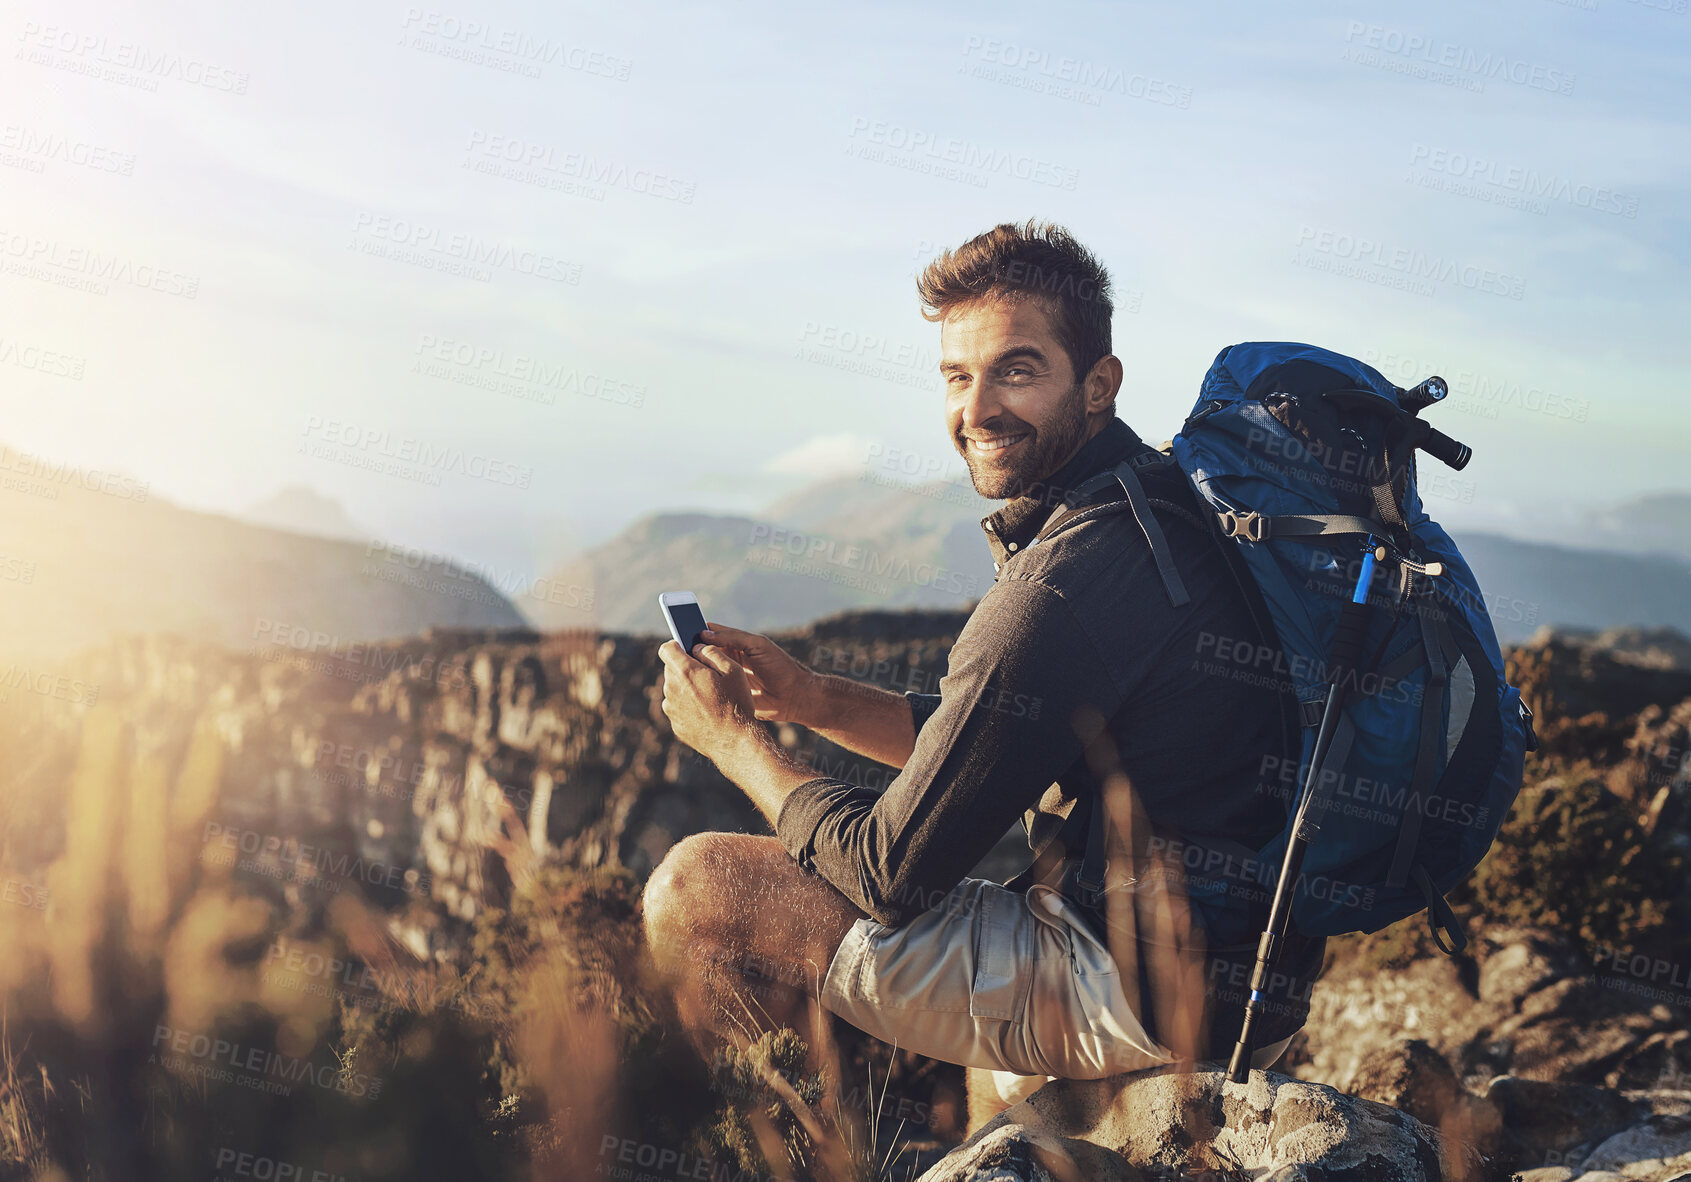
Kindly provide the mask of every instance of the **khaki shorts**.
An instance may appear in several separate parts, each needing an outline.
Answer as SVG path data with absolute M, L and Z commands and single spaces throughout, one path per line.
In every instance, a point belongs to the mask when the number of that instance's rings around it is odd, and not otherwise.
M 1147 1034 L 1124 994 L 1115 958 L 1089 927 L 1076 906 L 1051 887 L 1035 884 L 1025 895 L 984 879 L 964 879 L 936 906 L 895 929 L 864 917 L 849 928 L 828 968 L 820 996 L 824 1007 L 874 1037 L 946 1062 L 1000 1072 L 999 1091 L 1010 1100 L 1050 1078 L 1094 1079 L 1161 1065 L 1176 1057 Z M 1277 1060 L 1290 1038 L 1257 1050 L 1252 1064 L 1263 1067 Z

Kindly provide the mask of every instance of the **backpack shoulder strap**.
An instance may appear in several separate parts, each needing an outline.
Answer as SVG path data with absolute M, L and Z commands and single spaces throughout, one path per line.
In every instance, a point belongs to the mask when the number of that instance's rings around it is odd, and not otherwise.
M 1172 464 L 1172 459 L 1153 449 L 1148 448 L 1119 463 L 1110 471 L 1093 477 L 1073 490 L 1063 505 L 1059 506 L 1039 529 L 1030 547 L 1045 539 L 1070 517 L 1082 511 L 1084 497 L 1113 482 L 1123 490 L 1128 506 L 1145 537 L 1171 605 L 1177 607 L 1185 606 L 1192 601 L 1176 568 L 1164 533 L 1152 510 L 1152 502 L 1147 496 L 1138 471 L 1151 466 Z M 1179 512 L 1179 506 L 1159 501 L 1167 509 Z

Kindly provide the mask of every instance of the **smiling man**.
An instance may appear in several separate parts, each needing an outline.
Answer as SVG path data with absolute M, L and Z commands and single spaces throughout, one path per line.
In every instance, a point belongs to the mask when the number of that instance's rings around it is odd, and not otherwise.
M 805 1021 L 808 999 L 885 1041 L 970 1068 L 971 1125 L 1048 1078 L 1093 1078 L 1178 1061 L 1226 1057 L 1269 892 L 1252 856 L 1283 824 L 1282 804 L 1259 770 L 1285 749 L 1282 704 L 1273 690 L 1208 672 L 1199 657 L 1217 636 L 1254 644 L 1259 635 L 1237 582 L 1188 498 L 1183 479 L 1115 413 L 1124 365 L 1112 352 L 1110 282 L 1100 263 L 1059 226 L 1002 224 L 933 261 L 918 284 L 926 318 L 939 323 L 947 427 L 980 495 L 1007 503 L 981 521 L 997 575 L 956 640 L 937 694 L 897 693 L 810 671 L 763 636 L 713 622 L 693 654 L 664 643 L 664 709 L 676 733 L 749 794 L 778 837 L 704 833 L 677 843 L 649 880 L 644 919 L 655 958 L 675 976 L 682 1018 L 699 1034 Z M 1293 937 L 1281 959 L 1255 1063 L 1272 1063 L 1304 1020 L 1324 942 Z M 784 752 L 761 722 L 800 723 L 852 750 L 903 770 L 882 793 L 818 774 Z M 1034 855 L 1029 870 L 1003 886 L 969 874 L 1018 818 Z

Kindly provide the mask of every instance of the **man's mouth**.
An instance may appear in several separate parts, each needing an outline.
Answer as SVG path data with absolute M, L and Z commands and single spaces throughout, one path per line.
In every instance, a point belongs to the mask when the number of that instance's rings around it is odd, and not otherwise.
M 1020 433 L 982 440 L 970 439 L 968 443 L 972 450 L 984 453 L 989 453 L 1001 451 L 1029 437 L 1029 433 Z

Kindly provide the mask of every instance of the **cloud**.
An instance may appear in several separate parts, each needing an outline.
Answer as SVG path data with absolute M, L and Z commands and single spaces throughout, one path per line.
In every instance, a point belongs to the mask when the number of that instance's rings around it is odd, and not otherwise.
M 819 478 L 859 472 L 863 468 L 874 440 L 867 436 L 850 433 L 816 435 L 804 443 L 768 459 L 762 470 L 771 474 Z

